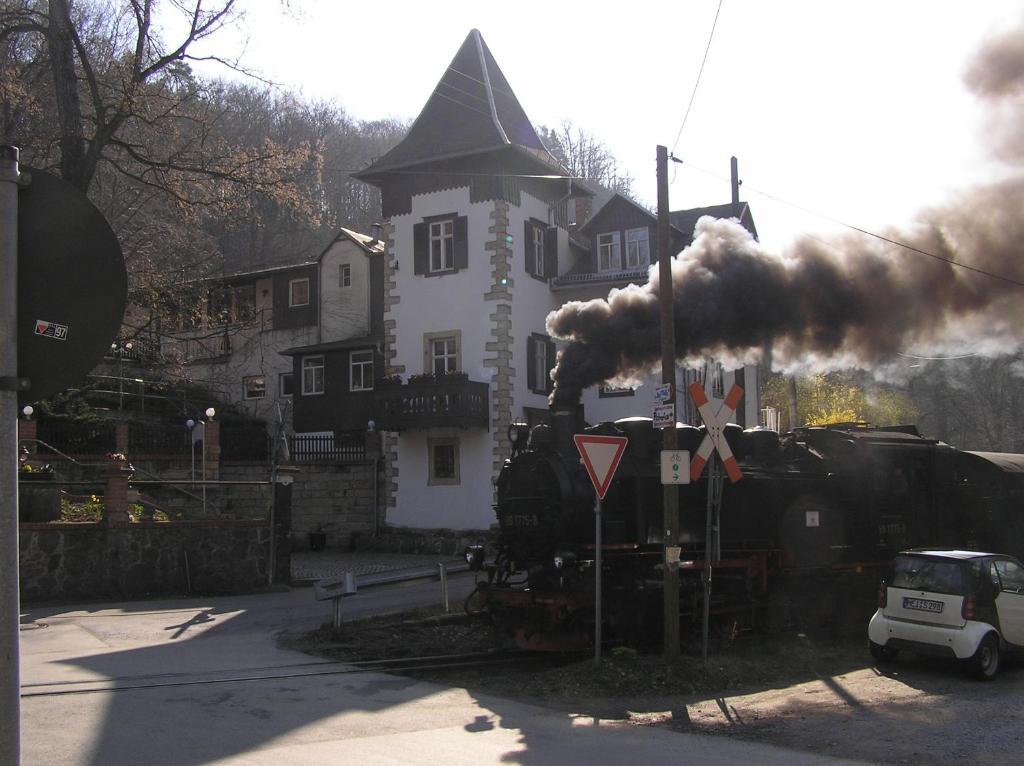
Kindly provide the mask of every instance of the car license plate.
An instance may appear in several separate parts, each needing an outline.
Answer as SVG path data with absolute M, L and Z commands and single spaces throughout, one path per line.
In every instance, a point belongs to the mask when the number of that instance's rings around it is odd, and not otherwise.
M 906 609 L 930 612 L 935 613 L 941 613 L 945 604 L 941 601 L 924 599 L 912 597 L 903 597 L 903 608 Z

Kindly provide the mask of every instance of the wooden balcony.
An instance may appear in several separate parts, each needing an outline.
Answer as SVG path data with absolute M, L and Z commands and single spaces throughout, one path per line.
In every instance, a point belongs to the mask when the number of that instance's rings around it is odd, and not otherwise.
M 489 383 L 466 380 L 452 380 L 440 382 L 418 382 L 375 388 L 374 393 L 377 429 L 391 431 L 421 430 L 435 427 L 452 426 L 463 428 L 489 428 Z

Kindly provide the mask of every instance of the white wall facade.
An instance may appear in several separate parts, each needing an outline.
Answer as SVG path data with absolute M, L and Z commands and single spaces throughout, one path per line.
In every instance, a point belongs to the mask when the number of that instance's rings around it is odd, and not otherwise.
M 318 342 L 328 342 L 366 336 L 370 331 L 370 291 L 369 258 L 364 250 L 347 238 L 339 238 L 321 255 L 319 273 L 320 294 Z M 349 286 L 342 285 L 341 274 L 343 265 L 347 267 Z

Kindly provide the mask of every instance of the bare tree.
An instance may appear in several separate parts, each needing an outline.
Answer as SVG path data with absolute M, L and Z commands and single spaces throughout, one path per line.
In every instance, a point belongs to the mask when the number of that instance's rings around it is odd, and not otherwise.
M 569 121 L 563 121 L 557 129 L 540 126 L 539 130 L 541 138 L 555 158 L 569 171 L 570 175 L 592 181 L 629 197 L 633 197 L 632 190 L 633 178 L 619 167 L 617 160 L 603 143 L 593 135 Z

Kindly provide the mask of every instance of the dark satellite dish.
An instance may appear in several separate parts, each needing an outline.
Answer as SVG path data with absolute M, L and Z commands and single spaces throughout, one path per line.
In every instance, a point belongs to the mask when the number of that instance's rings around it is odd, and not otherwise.
M 80 381 L 102 358 L 120 329 L 127 297 L 127 278 L 121 247 L 107 221 L 82 192 L 57 177 L 22 166 L 22 173 L 29 173 L 30 183 L 19 191 L 18 230 L 18 376 L 29 379 L 31 387 L 18 393 L 19 406 L 51 396 Z

